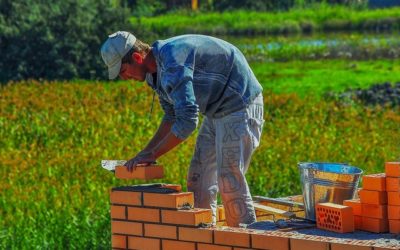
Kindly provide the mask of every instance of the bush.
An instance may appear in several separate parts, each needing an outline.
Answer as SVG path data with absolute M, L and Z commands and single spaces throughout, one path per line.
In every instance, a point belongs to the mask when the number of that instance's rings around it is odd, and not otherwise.
M 92 79 L 106 77 L 106 70 L 99 53 L 100 46 L 109 34 L 117 30 L 128 28 L 128 9 L 112 4 L 112 0 L 52 0 L 48 1 L 34 0 L 1 0 L 0 5 L 0 52 L 2 56 L 0 60 L 0 82 L 6 82 L 12 80 L 18 80 L 30 78 L 39 79 L 68 79 L 79 78 Z

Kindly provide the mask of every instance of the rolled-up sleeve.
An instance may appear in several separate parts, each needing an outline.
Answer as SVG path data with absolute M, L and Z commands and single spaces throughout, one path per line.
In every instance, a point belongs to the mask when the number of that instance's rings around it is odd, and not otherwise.
M 161 79 L 162 85 L 169 96 L 172 98 L 173 102 L 174 123 L 171 129 L 172 133 L 182 140 L 186 139 L 195 129 L 198 123 L 198 116 L 199 108 L 196 102 L 193 87 L 193 68 L 187 66 L 174 64 L 168 66 L 163 72 Z M 167 112 L 171 115 L 171 110 Z M 169 115 L 164 119 L 169 119 Z M 170 108 L 166 104 L 167 109 Z
M 174 106 L 165 100 L 161 97 L 159 98 L 159 102 L 164 112 L 164 115 L 163 120 L 165 121 L 174 122 L 176 120 L 175 115 Z

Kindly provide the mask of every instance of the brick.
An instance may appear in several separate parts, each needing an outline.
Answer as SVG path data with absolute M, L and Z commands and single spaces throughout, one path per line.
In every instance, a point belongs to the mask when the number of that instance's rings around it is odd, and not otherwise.
M 213 231 L 212 229 L 204 228 L 197 228 L 179 227 L 179 240 L 196 242 L 209 243 L 213 243 Z
M 352 244 L 333 243 L 332 243 L 330 243 L 331 247 L 330 250 L 374 250 L 373 247 L 369 246 L 363 246 Z
M 400 177 L 400 162 L 386 162 L 385 165 L 385 170 L 386 176 L 391 177 Z
M 160 210 L 158 209 L 147 208 L 137 207 L 128 207 L 128 220 L 139 221 L 150 222 L 154 222 L 159 223 L 160 221 Z
M 400 192 L 387 192 L 388 199 L 388 203 L 389 205 L 393 205 L 400 206 Z
M 196 248 L 196 247 L 195 243 L 187 242 L 176 241 L 168 240 L 162 240 L 162 249 L 165 250 L 195 250 Z
M 363 189 L 367 190 L 382 191 L 386 191 L 386 177 L 385 173 L 377 173 L 379 174 L 374 174 L 366 175 L 362 176 L 363 184 Z
M 143 194 L 144 206 L 158 207 L 163 208 L 179 208 L 184 206 L 185 205 L 189 205 L 193 207 L 194 205 L 194 197 L 192 192 L 183 192 L 181 193 L 172 193 L 168 194 L 152 193 L 145 193 Z
M 387 219 L 388 217 L 388 210 L 387 205 L 366 204 L 365 204 L 362 204 L 362 216 L 367 217 L 381 219 Z
M 214 231 L 214 244 L 228 245 L 233 246 L 246 247 L 250 247 L 250 236 L 249 231 L 238 228 L 224 227 L 220 227 L 222 228 L 216 228 Z
M 182 189 L 181 185 L 177 184 L 162 184 L 162 188 L 166 188 L 174 190 L 178 192 L 181 192 L 182 190 Z
M 354 225 L 356 230 L 361 230 L 362 228 L 362 216 L 354 216 Z
M 131 172 L 129 172 L 125 166 L 117 166 L 115 169 L 115 177 L 121 179 L 134 179 L 147 180 L 158 179 L 162 179 L 164 175 L 163 168 L 164 167 L 156 165 L 152 165 L 150 166 L 139 166 L 135 168 L 136 169 Z
M 232 247 L 224 246 L 215 245 L 200 243 L 198 243 L 197 248 L 197 250 L 232 250 Z
M 400 234 L 400 220 L 389 220 L 389 232 L 392 233 L 396 234 Z
M 111 191 L 110 196 L 110 200 L 112 204 L 121 204 L 125 205 L 142 206 L 142 193 L 140 192 L 120 191 Z
M 141 236 L 143 235 L 142 224 L 142 223 L 131 222 L 125 221 L 120 221 L 112 220 L 111 223 L 112 232 L 113 234 L 117 234 L 136 235 Z
M 391 191 L 400 192 L 400 178 L 398 177 L 387 177 L 386 180 L 386 191 Z
M 145 224 L 144 229 L 144 233 L 146 237 L 153 237 L 169 239 L 177 239 L 177 227 L 175 226 L 164 225 L 154 224 Z
M 388 208 L 388 219 L 393 220 L 400 220 L 400 206 L 393 206 L 389 205 Z
M 246 248 L 234 247 L 233 250 L 253 250 L 249 248 Z
M 142 250 L 160 250 L 161 248 L 161 246 L 160 239 L 147 238 L 141 237 L 135 237 L 129 236 L 128 239 L 128 247 L 129 249 Z
M 169 224 L 184 225 L 193 226 L 197 226 L 202 223 L 211 223 L 212 221 L 212 211 L 209 209 L 193 208 L 195 209 L 185 210 L 162 210 L 161 213 L 162 223 Z
M 121 206 L 111 205 L 110 214 L 112 219 L 127 219 L 126 216 L 126 206 Z
M 259 233 L 255 234 L 251 234 L 251 240 L 253 249 L 254 248 L 262 249 L 275 250 L 289 250 L 289 238 L 272 235 L 271 235 Z
M 382 191 L 372 191 L 363 189 L 359 191 L 359 194 L 361 203 L 372 204 L 376 204 L 380 205 L 387 204 L 387 196 L 386 192 Z
M 303 250 L 307 249 L 318 250 L 329 250 L 329 243 L 321 241 L 308 240 L 304 239 L 300 239 L 290 238 L 290 250 Z
M 336 232 L 342 233 L 353 232 L 354 230 L 354 216 L 351 207 L 332 203 L 320 203 L 316 205 L 316 211 L 317 227 L 323 229 Z
M 362 217 L 362 230 L 365 231 L 377 233 L 381 233 L 389 231 L 388 230 L 388 220 L 386 219 L 378 219 L 374 218 Z
M 351 200 L 345 200 L 343 201 L 343 205 L 347 206 L 352 207 L 353 211 L 353 215 L 356 216 L 361 216 L 362 214 L 362 208 L 360 199 L 353 199 Z
M 127 236 L 121 235 L 112 235 L 112 241 L 111 239 L 112 243 L 113 244 L 111 244 L 113 248 L 123 248 L 123 249 L 127 248 Z

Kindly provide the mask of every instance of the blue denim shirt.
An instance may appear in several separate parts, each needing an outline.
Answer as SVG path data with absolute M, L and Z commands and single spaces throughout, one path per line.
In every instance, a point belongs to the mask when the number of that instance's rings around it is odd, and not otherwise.
M 225 41 L 213 37 L 201 35 L 183 35 L 164 40 L 158 40 L 152 46 L 152 51 L 157 63 L 157 80 L 153 83 L 153 78 L 149 73 L 146 78 L 147 83 L 156 91 L 165 114 L 163 119 L 173 122 L 171 130 L 178 138 L 185 139 L 191 134 L 198 124 L 198 116 L 199 112 L 211 118 L 218 118 L 239 110 L 245 108 L 256 96 L 262 92 L 262 88 L 249 66 L 243 54 L 233 45 Z

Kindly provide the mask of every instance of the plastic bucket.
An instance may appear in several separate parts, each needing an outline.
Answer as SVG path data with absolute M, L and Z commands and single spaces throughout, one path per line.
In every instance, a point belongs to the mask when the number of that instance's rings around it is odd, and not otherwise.
M 329 202 L 337 204 L 343 204 L 343 201 L 349 199 L 353 199 L 357 191 L 359 180 L 363 172 L 360 168 L 341 163 L 320 163 L 306 162 L 298 164 L 302 186 L 305 211 L 306 218 L 312 220 L 316 221 L 315 212 L 315 206 L 319 203 Z

